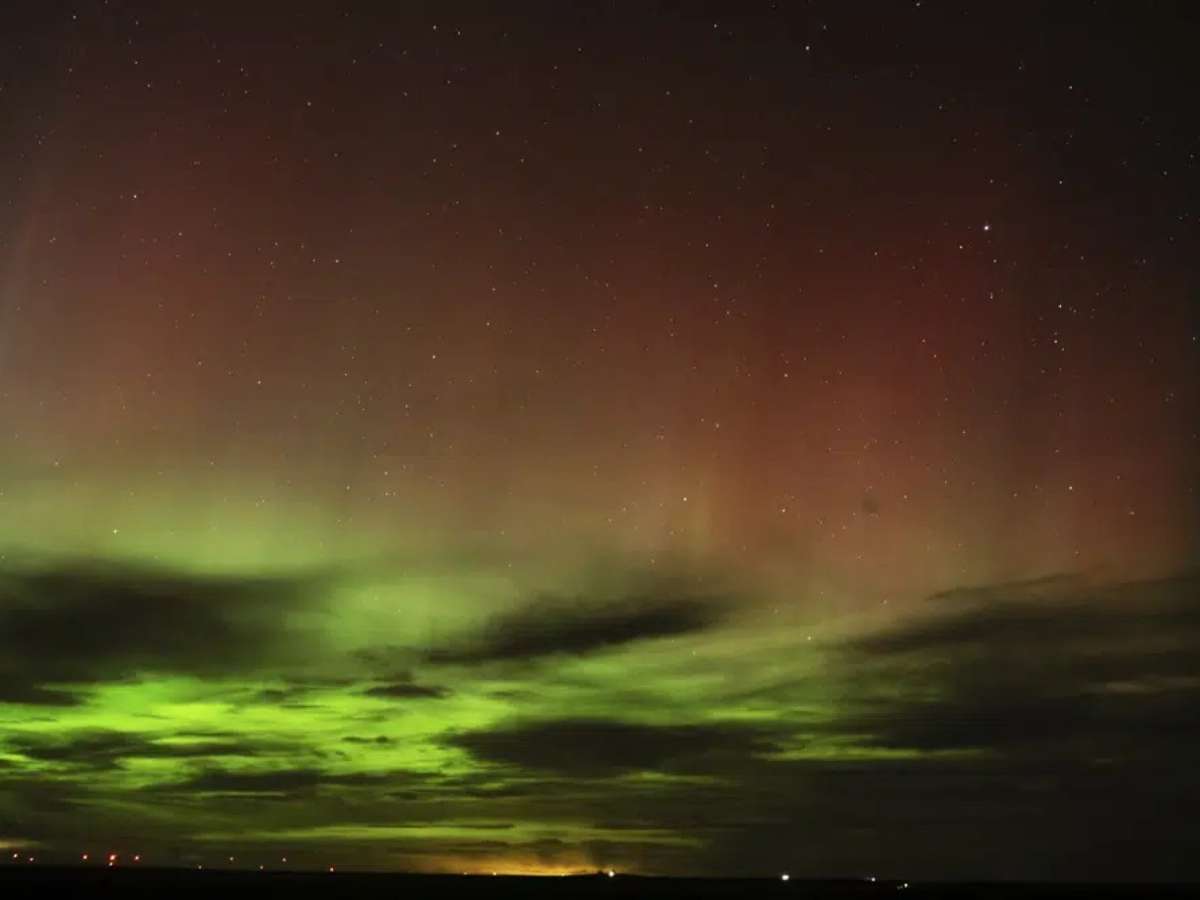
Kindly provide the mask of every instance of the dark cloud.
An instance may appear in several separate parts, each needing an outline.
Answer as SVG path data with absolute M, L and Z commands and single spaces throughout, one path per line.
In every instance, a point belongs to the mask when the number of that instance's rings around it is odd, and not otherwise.
M 269 688 L 253 692 L 252 702 L 277 706 L 285 706 L 291 708 L 306 708 L 310 705 L 296 701 L 309 692 L 303 689 L 281 688 Z
M 421 684 L 409 681 L 396 681 L 375 686 L 364 691 L 364 695 L 376 698 L 391 699 L 422 699 L 443 698 L 450 695 L 450 691 L 446 688 L 440 686 Z
M 703 770 L 705 761 L 724 756 L 747 758 L 770 749 L 770 742 L 762 732 L 735 725 L 703 724 L 664 726 L 646 725 L 598 719 L 566 719 L 545 722 L 519 723 L 506 728 L 463 733 L 453 736 L 449 742 L 468 751 L 481 761 L 504 764 L 576 777 L 605 776 L 626 772 L 659 770 L 688 771 Z
M 66 706 L 76 701 L 68 686 L 129 677 L 152 672 L 221 673 L 261 664 L 269 648 L 280 639 L 285 612 L 308 599 L 324 581 L 318 577 L 205 576 L 135 565 L 75 561 L 40 567 L 14 567 L 0 574 L 0 680 L 5 686 L 0 702 Z
M 814 861 L 819 871 L 849 875 L 877 874 L 882 877 L 971 879 L 992 871 L 998 879 L 1060 880 L 1065 872 L 1087 872 L 1093 879 L 1126 878 L 1147 860 L 1158 860 L 1155 878 L 1182 877 L 1187 868 L 1175 854 L 1196 851 L 1200 842 L 1189 822 L 1200 794 L 1200 780 L 1185 772 L 1132 771 L 1127 767 L 1068 765 L 1043 761 L 918 756 L 907 759 L 844 761 L 799 760 L 761 765 L 738 778 L 732 789 L 703 803 L 681 793 L 659 797 L 653 813 L 689 832 L 723 824 L 724 810 L 738 810 L 746 826 L 719 831 L 706 846 L 707 861 L 716 871 L 736 871 L 752 860 L 767 864 L 773 855 L 804 847 L 799 858 Z
M 286 680 L 276 687 L 264 688 L 253 691 L 250 695 L 251 702 L 280 706 L 295 709 L 312 708 L 315 704 L 303 702 L 317 692 L 349 686 L 355 684 L 355 678 L 336 678 L 330 677 L 293 680 Z
M 0 686 L 0 704 L 16 704 L 20 705 L 61 707 L 82 705 L 84 697 L 77 692 L 40 686 L 19 681 L 8 681 Z
M 1128 635 L 1127 628 L 1146 633 L 1179 622 L 1197 626 L 1197 604 L 1187 595 L 1188 578 L 1120 585 L 1092 585 L 1080 578 L 1059 576 L 1027 582 L 955 589 L 932 596 L 927 617 L 907 621 L 906 625 L 858 640 L 855 646 L 870 654 L 890 654 L 970 646 L 1011 648 L 1033 640 L 1043 642 L 1111 637 L 1115 629 Z
M 171 790 L 210 793 L 286 794 L 312 790 L 324 786 L 353 787 L 373 787 L 403 783 L 410 778 L 406 773 L 351 773 L 337 774 L 309 768 L 298 768 L 257 772 L 231 771 L 220 769 L 207 770 L 183 782 L 172 784 Z
M 546 598 L 514 612 L 498 616 L 473 640 L 435 649 L 427 655 L 431 661 L 442 663 L 473 663 L 528 660 L 556 654 L 583 654 L 644 640 L 682 635 L 704 631 L 718 624 L 726 617 L 731 604 L 712 597 L 667 592 L 661 594 L 653 592 L 608 602 L 569 602 Z
M 982 749 L 998 753 L 1080 761 L 1174 759 L 1200 743 L 1200 597 L 1200 578 L 1190 575 L 1170 579 L 1098 586 L 1079 579 L 1055 579 L 950 592 L 934 598 L 937 611 L 927 618 L 851 642 L 845 648 L 848 719 L 837 727 L 868 734 L 873 743 L 926 750 Z M 888 685 L 905 684 L 905 696 L 897 698 Z
M 41 762 L 59 763 L 82 769 L 103 769 L 115 767 L 124 759 L 136 758 L 179 759 L 225 756 L 250 757 L 257 756 L 265 749 L 262 744 L 249 742 L 223 736 L 197 735 L 180 735 L 186 740 L 169 742 L 133 733 L 102 730 L 91 730 L 62 738 L 54 737 L 10 736 L 3 744 L 10 751 Z

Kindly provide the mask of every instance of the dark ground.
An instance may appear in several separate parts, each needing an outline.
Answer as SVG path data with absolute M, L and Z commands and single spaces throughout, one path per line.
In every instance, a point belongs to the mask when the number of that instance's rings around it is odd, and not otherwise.
M 894 882 L 777 880 L 773 879 L 687 879 L 616 876 L 540 877 L 438 876 L 344 873 L 272 873 L 154 869 L 94 869 L 39 867 L 0 868 L 0 898 L 29 897 L 153 897 L 168 900 L 184 897 L 280 897 L 413 898 L 456 897 L 507 900 L 514 898 L 709 898 L 868 898 L 895 897 L 910 900 L 917 898 L 1097 898 L 1200 897 L 1200 885 L 991 884 L 909 884 Z

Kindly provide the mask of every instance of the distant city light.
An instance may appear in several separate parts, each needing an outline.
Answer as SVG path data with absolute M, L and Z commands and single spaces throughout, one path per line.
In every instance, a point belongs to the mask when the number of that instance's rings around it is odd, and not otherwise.
M 611 869 L 607 870 L 607 875 L 610 879 L 611 878 L 615 877 L 615 871 Z
M 790 875 L 787 873 L 785 873 L 781 875 L 781 881 L 782 881 L 786 882 L 790 880 Z

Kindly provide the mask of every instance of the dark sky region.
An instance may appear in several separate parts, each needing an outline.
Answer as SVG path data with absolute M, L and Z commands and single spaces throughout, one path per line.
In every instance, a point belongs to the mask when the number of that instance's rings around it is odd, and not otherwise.
M 1196 5 L 1187 3 L 394 3 L 38 3 L 5 6 L 0 73 L 0 848 L 47 861 L 136 851 L 148 862 L 456 871 L 560 872 L 609 868 L 653 873 L 1101 879 L 1194 877 L 1200 802 L 1200 440 Z

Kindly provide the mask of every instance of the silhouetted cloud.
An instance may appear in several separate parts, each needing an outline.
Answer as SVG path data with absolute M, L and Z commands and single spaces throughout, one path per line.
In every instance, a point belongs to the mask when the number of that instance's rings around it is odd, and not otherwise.
M 1200 740 L 1200 596 L 1200 581 L 1195 574 L 1177 578 L 1097 586 L 1080 579 L 1057 579 L 952 591 L 933 599 L 938 611 L 929 617 L 850 642 L 845 647 L 851 720 L 837 724 L 842 730 L 865 732 L 877 745 L 932 750 L 976 748 L 1000 753 L 1101 760 L 1174 757 Z M 898 699 L 886 685 L 905 683 L 906 694 Z
M 219 736 L 197 735 L 181 735 L 185 739 L 166 742 L 159 739 L 126 732 L 103 730 L 90 730 L 63 738 L 17 735 L 8 737 L 3 744 L 9 751 L 43 762 L 66 764 L 76 768 L 101 769 L 114 767 L 123 760 L 133 758 L 178 759 L 224 756 L 253 757 L 264 749 L 262 744 Z
M 68 686 L 130 677 L 147 673 L 221 673 L 261 664 L 265 652 L 282 637 L 286 611 L 307 600 L 323 581 L 317 577 L 211 576 L 177 572 L 147 566 L 74 560 L 35 567 L 11 567 L 0 575 L 0 702 L 67 706 L 78 700 Z
M 408 778 L 407 773 L 348 773 L 340 774 L 306 768 L 251 772 L 216 769 L 208 770 L 185 781 L 170 785 L 172 790 L 214 793 L 288 793 L 310 790 L 323 786 L 356 787 L 370 787 L 401 783 Z
M 398 681 L 375 686 L 364 691 L 364 695 L 376 698 L 393 699 L 418 699 L 441 698 L 449 696 L 450 691 L 443 687 L 416 683 L 408 681 Z
M 430 661 L 441 663 L 473 663 L 528 660 L 558 654 L 578 655 L 636 642 L 704 631 L 720 623 L 726 617 L 730 604 L 713 597 L 649 593 L 606 602 L 571 602 L 546 598 L 516 611 L 497 616 L 473 639 L 432 650 L 428 655 Z
M 558 720 L 517 724 L 499 729 L 468 732 L 453 736 L 448 742 L 467 750 L 480 760 L 578 777 L 611 775 L 629 771 L 690 770 L 706 758 L 718 755 L 752 756 L 770 749 L 770 742 L 762 732 L 739 725 L 699 724 L 659 726 L 598 719 L 564 719 Z
M 316 704 L 304 702 L 317 692 L 350 686 L 356 683 L 356 678 L 347 678 L 328 677 L 324 678 L 285 679 L 280 686 L 258 689 L 251 693 L 249 697 L 253 702 L 280 706 L 296 709 L 303 708 L 311 708 Z
M 0 704 L 14 704 L 36 706 L 54 706 L 58 707 L 75 706 L 82 704 L 84 700 L 80 693 L 67 690 L 45 687 L 18 681 L 9 681 L 0 685 Z

